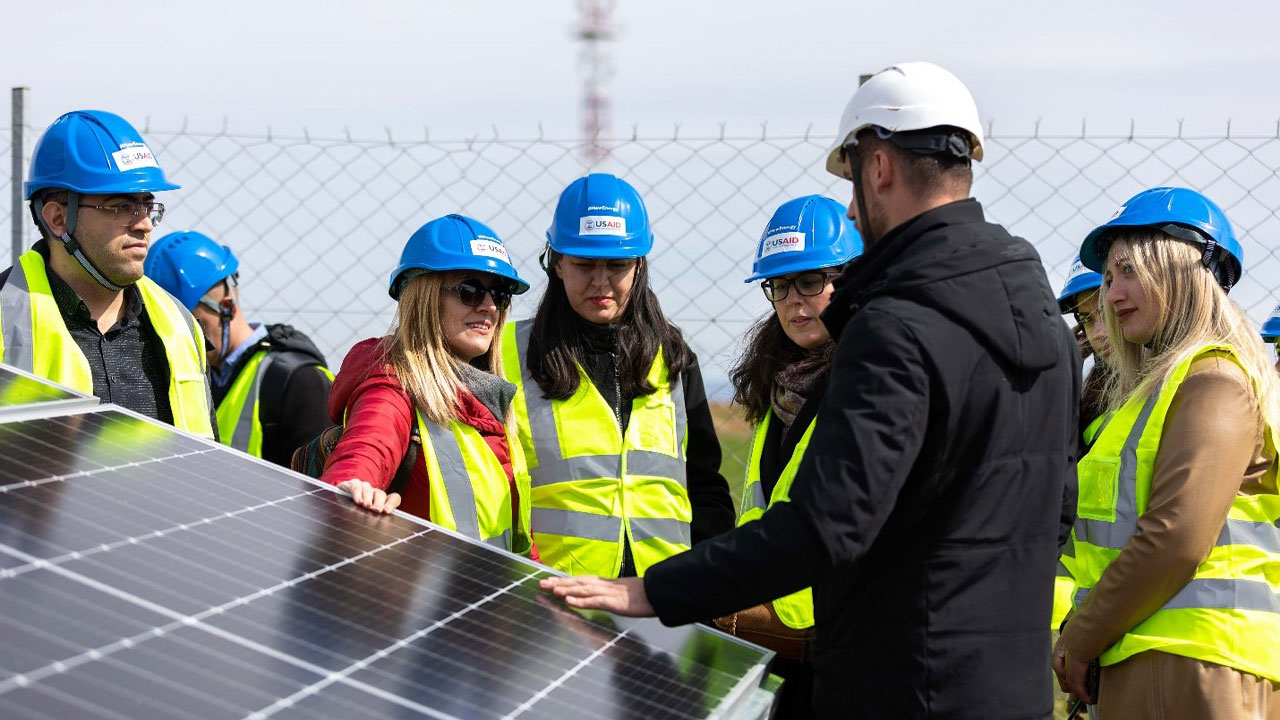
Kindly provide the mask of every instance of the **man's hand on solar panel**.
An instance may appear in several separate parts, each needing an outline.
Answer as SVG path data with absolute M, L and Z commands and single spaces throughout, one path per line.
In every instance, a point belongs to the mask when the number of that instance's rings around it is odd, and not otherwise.
M 635 617 L 651 617 L 657 615 L 645 592 L 643 579 L 634 577 L 615 579 L 603 579 L 595 576 L 548 577 L 540 581 L 541 587 L 566 600 L 569 605 L 580 608 L 605 610 L 620 615 Z
M 390 513 L 400 505 L 401 496 L 398 492 L 389 494 L 365 481 L 353 478 L 337 484 L 337 488 L 348 493 L 356 504 L 379 513 Z

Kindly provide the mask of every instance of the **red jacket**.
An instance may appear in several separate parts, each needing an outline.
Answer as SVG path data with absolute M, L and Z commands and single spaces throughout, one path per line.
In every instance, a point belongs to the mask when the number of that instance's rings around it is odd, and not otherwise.
M 327 460 L 321 480 L 335 485 L 351 478 L 364 480 L 382 489 L 387 489 L 408 448 L 414 418 L 410 397 L 396 377 L 392 366 L 383 359 L 377 348 L 378 339 L 367 339 L 355 345 L 346 356 L 329 395 L 329 415 L 335 423 L 345 423 L 342 437 Z M 512 495 L 513 527 L 519 516 L 519 494 L 515 483 L 505 426 L 492 412 L 468 391 L 460 393 L 460 420 L 478 431 L 501 463 L 507 475 Z M 419 453 L 402 497 L 401 509 L 431 521 L 427 471 L 424 457 Z

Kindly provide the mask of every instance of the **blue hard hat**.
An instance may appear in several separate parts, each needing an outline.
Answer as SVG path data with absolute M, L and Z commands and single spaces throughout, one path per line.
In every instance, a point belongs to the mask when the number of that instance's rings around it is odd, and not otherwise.
M 220 244 L 204 234 L 189 230 L 168 233 L 152 244 L 143 263 L 145 275 L 175 297 L 189 310 L 193 310 L 201 298 L 213 287 L 238 272 L 238 260 L 229 247 Z
M 389 292 L 392 298 L 398 300 L 402 288 L 409 279 L 426 271 L 475 270 L 493 274 L 513 281 L 516 286 L 514 294 L 524 293 L 531 287 L 518 274 L 511 262 L 505 247 L 494 231 L 479 221 L 457 214 L 451 214 L 426 223 L 414 233 L 404 247 L 398 266 L 391 274 Z
M 67 113 L 54 121 L 37 142 L 33 154 L 28 179 L 24 184 L 24 197 L 29 200 L 35 192 L 48 188 L 66 189 L 83 194 L 126 194 L 173 190 L 181 187 L 167 179 L 150 149 L 135 128 L 120 116 L 104 111 L 87 110 Z
M 1083 292 L 1101 287 L 1103 278 L 1099 273 L 1089 269 L 1083 263 L 1078 254 L 1074 259 L 1066 282 L 1057 299 L 1060 310 L 1063 314 L 1074 312 L 1077 304 L 1075 297 Z
M 1161 231 L 1175 238 L 1205 246 L 1206 252 L 1212 244 L 1213 250 L 1206 259 L 1206 264 L 1222 287 L 1228 291 L 1240 279 L 1243 269 L 1243 251 L 1225 214 L 1216 204 L 1200 193 L 1186 188 L 1160 187 L 1139 192 L 1120 207 L 1107 223 L 1096 228 L 1086 236 L 1080 250 L 1080 259 L 1086 267 L 1101 272 L 1104 266 L 1112 229 L 1132 227 L 1146 227 Z
M 644 203 L 638 192 L 627 182 L 611 174 L 594 173 L 572 182 L 561 194 L 555 210 L 553 222 L 546 234 L 551 249 L 563 255 L 600 259 L 631 258 L 643 257 L 651 251 L 654 238 Z
M 1263 325 L 1261 330 L 1261 334 L 1264 340 L 1271 341 L 1275 341 L 1280 340 L 1280 305 L 1277 305 Z
M 757 245 L 751 276 L 745 282 L 823 268 L 842 265 L 863 253 L 862 241 L 853 221 L 848 220 L 844 205 L 830 198 L 819 195 L 809 195 L 785 202 L 775 211 Z

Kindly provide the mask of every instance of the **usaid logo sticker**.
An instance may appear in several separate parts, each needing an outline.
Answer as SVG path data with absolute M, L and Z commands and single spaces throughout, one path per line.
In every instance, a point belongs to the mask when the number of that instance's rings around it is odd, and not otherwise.
M 111 154 L 117 168 L 121 172 L 150 167 L 159 169 L 152 153 L 145 144 L 137 143 L 128 143 L 122 149 Z
M 1070 270 L 1068 277 L 1068 282 L 1082 275 L 1093 272 L 1093 271 L 1083 265 L 1082 260 L 1078 257 L 1076 257 Z
M 1127 206 L 1122 204 L 1111 216 L 1108 221 L 1113 220 L 1120 216 L 1125 210 Z
M 1278 304 L 1273 310 L 1271 314 L 1269 319 L 1280 319 L 1280 304 Z
M 585 236 L 598 235 L 622 237 L 627 236 L 626 223 L 624 218 L 612 216 L 582 216 L 580 220 L 580 234 Z
M 805 246 L 805 234 L 801 232 L 783 232 L 767 236 L 761 242 L 760 258 L 765 258 L 779 253 L 803 251 Z
M 470 241 L 471 251 L 472 255 L 477 256 L 481 256 L 494 258 L 510 264 L 509 256 L 503 245 L 499 242 L 489 239 L 476 239 Z

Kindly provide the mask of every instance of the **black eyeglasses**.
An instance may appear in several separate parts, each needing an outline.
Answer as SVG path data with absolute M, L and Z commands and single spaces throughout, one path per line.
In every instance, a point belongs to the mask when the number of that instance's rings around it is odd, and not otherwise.
M 143 202 L 133 202 L 129 201 L 113 205 L 95 205 L 80 203 L 77 207 L 86 207 L 115 214 L 117 221 L 122 223 L 124 227 L 129 227 L 137 223 L 144 215 L 148 217 L 153 225 L 159 225 L 164 215 L 165 209 L 163 203 L 153 201 Z
M 840 272 L 822 271 L 811 271 L 802 273 L 790 279 L 775 278 L 762 281 L 761 286 L 767 299 L 772 302 L 780 302 L 786 298 L 793 285 L 800 296 L 810 297 L 820 295 L 830 281 L 839 276 Z
M 491 296 L 498 311 L 503 311 L 509 306 L 514 289 L 509 285 L 487 286 L 477 279 L 466 279 L 453 286 L 444 286 L 443 290 L 457 292 L 460 300 L 463 304 L 473 308 L 478 308 L 483 302 L 486 295 Z

